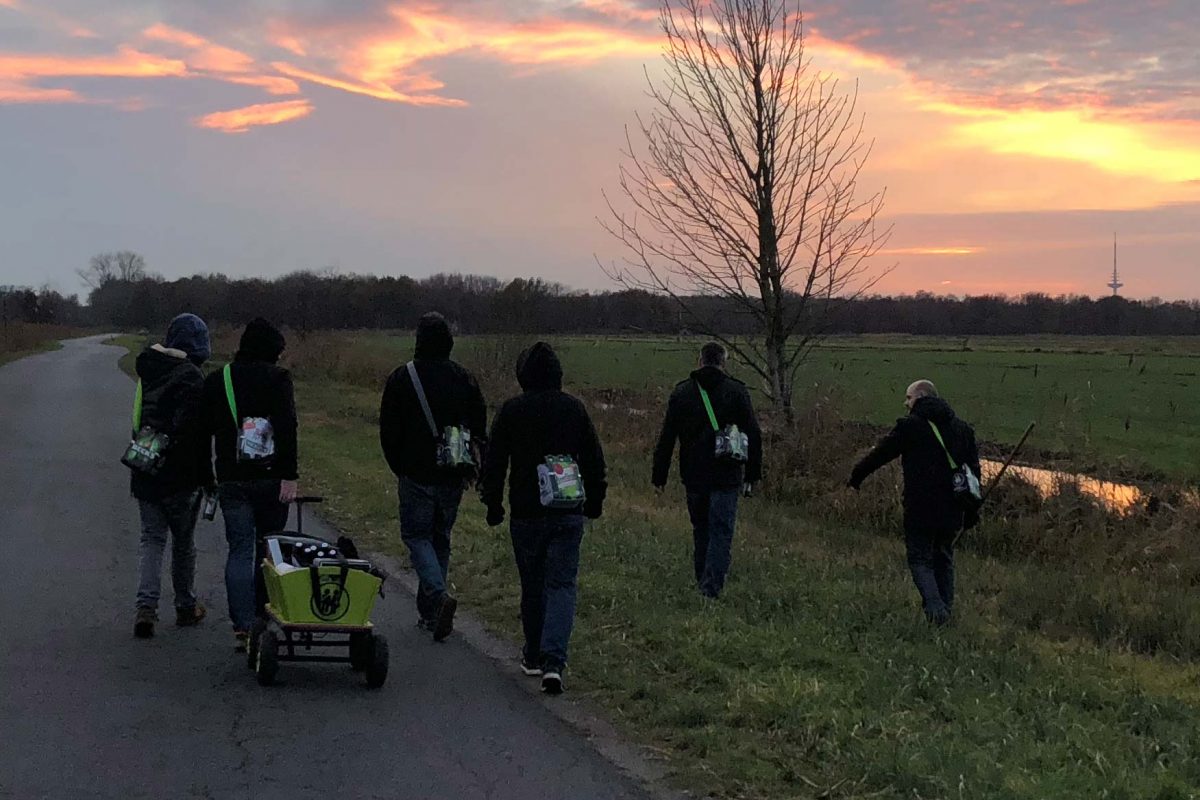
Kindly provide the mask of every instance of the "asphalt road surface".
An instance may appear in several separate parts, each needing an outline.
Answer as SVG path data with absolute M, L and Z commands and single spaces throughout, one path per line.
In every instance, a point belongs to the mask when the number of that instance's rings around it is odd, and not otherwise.
M 0 369 L 0 797 L 70 799 L 303 798 L 521 798 L 644 798 L 643 790 L 596 753 L 590 744 L 459 638 L 437 646 L 415 630 L 410 597 L 395 590 L 377 605 L 373 621 L 391 642 L 391 671 L 386 687 L 372 692 L 349 667 L 283 663 L 278 687 L 258 687 L 242 656 L 233 653 L 222 580 L 224 543 L 222 522 L 199 523 L 197 589 L 211 614 L 199 628 L 175 628 L 168 571 L 165 567 L 158 636 L 147 641 L 132 638 L 139 520 L 119 458 L 127 439 L 133 385 L 115 366 L 121 351 L 90 338 L 66 343 L 61 351 L 33 356 Z

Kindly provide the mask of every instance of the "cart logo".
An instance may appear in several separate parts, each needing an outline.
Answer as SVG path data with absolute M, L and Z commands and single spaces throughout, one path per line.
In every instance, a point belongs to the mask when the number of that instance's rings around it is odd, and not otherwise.
M 344 586 L 340 585 L 339 577 L 335 575 L 321 576 L 319 587 L 319 594 L 313 597 L 310 604 L 312 613 L 321 620 L 331 622 L 339 620 L 347 614 L 350 608 L 350 597 Z

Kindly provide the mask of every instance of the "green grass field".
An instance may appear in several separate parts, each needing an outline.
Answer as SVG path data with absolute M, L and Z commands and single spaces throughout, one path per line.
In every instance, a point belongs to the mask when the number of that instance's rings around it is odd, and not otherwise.
M 1039 554 L 997 559 L 969 549 L 960 557 L 960 601 L 955 625 L 937 632 L 922 622 L 895 529 L 894 476 L 881 476 L 872 488 L 883 511 L 868 524 L 839 522 L 841 511 L 864 500 L 835 491 L 803 502 L 783 494 L 743 505 L 730 585 L 719 603 L 701 601 L 690 585 L 690 534 L 679 488 L 658 499 L 649 489 L 646 447 L 656 420 L 631 417 L 619 406 L 657 399 L 689 369 L 696 343 L 574 339 L 560 342 L 569 384 L 591 398 L 609 397 L 616 408 L 594 413 L 610 462 L 612 489 L 604 517 L 588 529 L 582 559 L 579 612 L 569 675 L 571 691 L 594 700 L 627 734 L 666 760 L 672 783 L 695 793 L 733 798 L 1095 798 L 1169 800 L 1200 797 L 1200 665 L 1200 604 L 1190 572 L 1168 578 L 1139 569 L 1113 572 L 1090 557 L 1124 532 L 1059 528 L 1049 515 L 1039 529 L 1048 537 L 1081 537 Z M 933 342 L 888 340 L 831 343 L 807 373 L 838 398 L 847 415 L 888 422 L 912 369 L 935 380 L 986 436 L 1004 437 L 1006 424 L 1023 427 L 1027 406 L 1051 410 L 1039 387 L 1050 384 L 1077 395 L 1105 373 L 1131 391 L 1192 362 L 1189 342 L 1142 342 L 1131 369 L 1127 342 L 1088 342 L 1097 353 L 1072 353 L 1074 342 L 1047 342 L 1029 347 L 972 341 L 970 350 L 938 349 Z M 293 348 L 300 418 L 303 489 L 327 495 L 331 520 L 369 547 L 404 557 L 396 522 L 396 488 L 377 448 L 378 389 L 388 369 L 407 359 L 411 343 L 401 336 L 314 336 Z M 487 529 L 479 502 L 468 494 L 455 535 L 454 590 L 470 610 L 513 640 L 518 634 L 516 573 L 505 528 Z M 467 339 L 457 353 L 493 386 L 504 384 L 516 345 Z M 1064 423 L 1063 447 L 1091 447 L 1097 457 L 1122 461 L 1116 431 L 1108 441 L 1073 418 Z M 986 388 L 980 370 L 992 375 L 1004 391 Z
M 1191 404 L 1200 373 L 1200 339 L 1048 337 L 946 338 L 881 336 L 833 338 L 817 351 L 797 375 L 796 404 L 834 403 L 843 417 L 885 426 L 904 413 L 901 403 L 906 386 L 915 378 L 930 378 L 985 441 L 1014 444 L 1030 422 L 1038 423 L 1028 453 L 1080 471 L 1101 471 L 1126 476 L 1161 476 L 1191 484 L 1200 478 L 1200 406 Z M 691 371 L 701 340 L 547 337 L 559 349 L 569 384 L 585 391 L 611 390 L 618 399 L 657 412 L 675 383 Z M 411 337 L 382 334 L 358 334 L 346 338 L 373 354 L 374 374 L 355 376 L 357 384 L 368 385 L 411 354 Z M 492 354 L 514 358 L 517 346 L 497 347 L 494 339 L 463 338 L 458 351 L 463 359 L 487 362 Z M 731 370 L 754 388 L 760 383 L 749 369 L 735 364 Z

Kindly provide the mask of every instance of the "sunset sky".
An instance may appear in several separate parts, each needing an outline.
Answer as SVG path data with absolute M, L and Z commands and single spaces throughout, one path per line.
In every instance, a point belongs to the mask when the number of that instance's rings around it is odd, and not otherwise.
M 74 271 L 100 250 L 132 249 L 144 254 L 151 269 L 170 278 L 201 272 L 271 276 L 301 269 L 422 276 L 443 271 L 549 278 L 577 288 L 612 288 L 594 260 L 619 254 L 595 221 L 605 208 L 601 192 L 615 187 L 625 126 L 646 106 L 643 68 L 658 72 L 661 45 L 654 0 L 207 0 L 203 2 L 0 0 L 0 282 L 80 290 Z M 1104 294 L 1111 267 L 1113 231 L 1120 235 L 1122 272 L 1129 297 L 1200 298 L 1200 2 L 1191 0 L 816 0 L 803 5 L 814 66 L 859 85 L 867 132 L 877 143 L 865 177 L 871 188 L 887 186 L 886 216 L 896 232 L 877 266 L 897 266 L 878 286 L 884 292 Z

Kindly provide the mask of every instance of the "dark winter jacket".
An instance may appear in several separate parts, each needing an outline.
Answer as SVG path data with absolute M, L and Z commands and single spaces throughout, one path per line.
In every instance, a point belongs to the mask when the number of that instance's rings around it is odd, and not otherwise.
M 289 372 L 276 364 L 285 346 L 285 340 L 279 331 L 263 320 L 254 320 L 246 329 L 231 367 L 232 381 L 239 420 L 235 420 L 227 398 L 223 370 L 217 370 L 210 374 L 204 384 L 203 410 L 207 433 L 215 439 L 217 479 L 222 483 L 257 480 L 296 480 L 298 476 L 298 442 L 293 380 Z M 236 451 L 241 419 L 260 416 L 270 420 L 274 431 L 275 455 L 265 463 L 237 461 Z
M 385 458 L 393 473 L 423 485 L 450 485 L 463 482 L 463 473 L 438 467 L 436 461 L 437 446 L 441 432 L 449 425 L 465 427 L 481 448 L 486 442 L 487 409 L 483 396 L 476 380 L 469 371 L 449 359 L 454 340 L 444 319 L 432 323 L 423 322 L 418 329 L 414 363 L 440 435 L 436 438 L 430 429 L 405 364 L 395 370 L 387 381 L 380 408 L 380 440 Z
M 154 501 L 178 493 L 209 486 L 213 483 L 210 449 L 204 433 L 201 412 L 201 401 L 204 378 L 200 369 L 183 350 L 156 345 L 141 352 L 136 361 L 136 373 L 142 385 L 141 423 L 169 436 L 170 441 L 162 468 L 154 477 L 134 470 L 131 477 L 131 492 L 137 499 Z
M 671 396 L 654 456 L 652 483 L 656 486 L 666 486 L 676 440 L 680 441 L 680 472 L 683 485 L 693 490 L 740 488 L 743 483 L 756 483 L 761 479 L 762 463 L 761 434 L 747 386 L 716 367 L 704 367 L 693 372 L 689 378 L 677 385 Z M 716 436 L 699 391 L 701 385 L 707 390 L 720 428 L 734 423 L 749 439 L 748 460 L 744 463 L 717 459 L 715 454 Z
M 581 401 L 562 391 L 562 367 L 552 348 L 544 342 L 539 342 L 523 353 L 518 362 L 517 378 L 524 393 L 505 402 L 494 420 L 482 481 L 482 499 L 492 516 L 502 509 L 506 477 L 510 471 L 509 506 L 514 520 L 581 513 L 577 510 L 547 509 L 541 505 L 537 467 L 550 455 L 567 455 L 574 458 L 579 467 L 586 495 L 583 514 L 591 518 L 600 517 L 608 486 L 603 451 L 588 412 Z
M 963 527 L 963 512 L 952 490 L 952 472 L 945 451 L 939 443 L 929 423 L 936 424 L 957 465 L 967 463 L 976 475 L 980 475 L 979 456 L 973 428 L 957 417 L 951 407 L 942 398 L 919 398 L 908 416 L 898 419 L 893 430 L 882 439 L 876 447 L 855 466 L 849 484 L 857 489 L 868 476 L 897 457 L 901 457 L 904 480 L 904 508 L 906 528 L 920 530 L 954 531 Z

